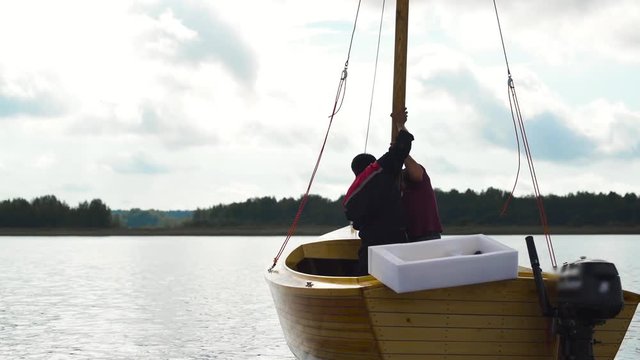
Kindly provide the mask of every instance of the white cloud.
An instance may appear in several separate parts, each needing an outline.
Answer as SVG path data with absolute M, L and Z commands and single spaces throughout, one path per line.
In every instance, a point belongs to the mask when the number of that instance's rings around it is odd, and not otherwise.
M 168 171 L 167 167 L 158 162 L 148 155 L 140 153 L 134 154 L 123 154 L 116 160 L 112 161 L 108 166 L 109 168 L 118 173 L 125 174 L 139 174 L 152 175 L 165 173 Z
M 89 2 L 74 0 L 50 2 L 25 1 L 0 3 L 0 42 L 3 46 L 0 75 L 0 166 L 4 179 L 0 198 L 33 197 L 52 193 L 70 203 L 101 197 L 110 207 L 197 208 L 259 196 L 296 197 L 304 192 L 324 136 L 348 46 L 357 3 L 341 1 L 250 0 L 217 2 L 168 0 Z M 543 192 L 563 193 L 580 190 L 632 192 L 640 177 L 633 170 L 640 156 L 640 105 L 630 82 L 639 78 L 639 45 L 634 16 L 640 7 L 635 1 L 498 1 L 507 48 L 525 120 L 531 127 L 531 137 L 546 133 L 542 140 L 562 136 L 564 140 L 533 151 Z M 475 1 L 412 0 L 407 95 L 409 129 L 417 135 L 413 154 L 430 169 L 435 186 L 445 189 L 511 188 L 517 162 L 506 93 L 506 74 L 492 4 Z M 363 4 L 351 56 L 345 101 L 335 120 L 312 192 L 335 198 L 344 192 L 352 178 L 348 165 L 352 156 L 364 148 L 381 1 Z M 379 155 L 388 147 L 392 81 L 393 3 L 387 4 L 368 150 Z M 531 191 L 524 174 L 521 192 Z M 624 168 L 622 176 L 616 175 L 615 166 Z
M 55 157 L 51 154 L 45 154 L 36 158 L 33 164 L 34 167 L 41 170 L 46 170 L 50 169 L 55 165 L 56 161 Z
M 613 103 L 599 99 L 579 109 L 571 119 L 576 129 L 594 139 L 598 145 L 598 149 L 603 155 L 616 156 L 616 155 L 629 156 L 636 150 L 635 158 L 640 156 L 637 150 L 640 146 L 640 112 L 630 111 L 624 103 Z

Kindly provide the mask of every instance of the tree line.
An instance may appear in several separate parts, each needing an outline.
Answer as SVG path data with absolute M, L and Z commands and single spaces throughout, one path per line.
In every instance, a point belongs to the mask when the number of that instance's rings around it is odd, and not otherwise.
M 29 202 L 21 198 L 17 198 L 0 202 L 0 227 L 7 228 L 104 228 L 118 226 L 114 222 L 111 215 L 111 211 L 100 199 L 96 199 L 79 203 L 77 207 L 71 207 L 64 202 L 59 200 L 54 195 L 45 195 L 47 196 L 38 197 Z
M 464 192 L 453 190 L 448 192 L 436 191 L 440 212 L 444 223 L 450 225 L 508 225 L 525 226 L 540 225 L 540 218 L 537 200 L 534 196 L 515 197 L 508 202 L 508 206 L 503 214 L 502 210 L 509 199 L 510 193 L 489 187 L 486 191 L 478 193 L 468 190 Z M 630 226 L 640 224 L 640 200 L 636 194 L 632 193 L 621 195 L 614 192 L 604 193 L 577 192 L 562 196 L 548 195 L 542 198 L 546 215 L 550 226 Z
M 509 192 L 491 188 L 480 192 L 469 190 L 462 192 L 455 190 L 445 191 L 435 190 L 441 219 L 444 227 L 451 226 L 536 226 L 540 224 L 540 217 L 536 198 L 532 196 L 516 197 L 511 198 Z M 562 196 L 549 195 L 542 198 L 549 226 L 637 226 L 640 222 L 640 200 L 635 193 L 620 195 L 614 192 L 602 193 L 577 192 Z M 293 221 L 301 199 L 285 198 L 277 200 L 273 197 L 251 198 L 244 202 L 225 205 L 218 205 L 205 209 L 194 210 L 192 221 L 188 222 L 186 226 L 205 227 L 227 227 L 249 225 L 289 225 Z M 300 225 L 324 225 L 339 226 L 347 224 L 342 207 L 343 196 L 336 200 L 331 200 L 314 195 L 309 198 L 300 220 Z M 508 201 L 506 211 L 502 211 Z
M 268 226 L 282 226 L 291 224 L 298 210 L 301 199 L 287 198 L 277 200 L 273 197 L 250 198 L 244 202 L 225 205 L 217 205 L 207 209 L 198 209 L 194 211 L 192 220 L 184 225 L 198 227 L 222 227 L 263 225 Z M 342 197 L 334 201 L 315 195 L 310 195 L 300 218 L 299 225 L 330 225 L 335 226 L 345 224 L 346 220 L 342 208 Z
M 150 209 L 152 210 L 145 210 L 138 208 L 134 208 L 130 210 L 113 210 L 112 215 L 114 219 L 121 227 L 128 228 L 177 228 L 182 226 L 186 221 L 190 221 L 192 218 L 193 211 L 185 210 L 174 210 L 166 211 Z
M 211 207 L 192 211 L 128 210 L 112 210 L 99 199 L 81 202 L 77 207 L 71 207 L 51 194 L 28 201 L 20 198 L 0 202 L 0 228 L 179 228 L 285 227 L 291 225 L 302 199 L 265 197 L 253 198 L 237 203 L 216 205 Z M 532 196 L 510 198 L 509 192 L 490 188 L 480 192 L 469 190 L 462 192 L 455 190 L 445 191 L 435 190 L 443 227 L 452 226 L 536 226 L 540 224 L 537 200 Z M 640 199 L 634 192 L 621 195 L 614 192 L 604 193 L 577 192 L 562 196 L 552 195 L 545 196 L 543 200 L 549 225 L 573 227 L 590 226 L 638 226 L 640 222 Z M 317 195 L 310 195 L 301 216 L 299 225 L 340 227 L 347 224 L 342 207 L 343 196 L 334 201 Z M 506 212 L 502 211 L 508 201 Z

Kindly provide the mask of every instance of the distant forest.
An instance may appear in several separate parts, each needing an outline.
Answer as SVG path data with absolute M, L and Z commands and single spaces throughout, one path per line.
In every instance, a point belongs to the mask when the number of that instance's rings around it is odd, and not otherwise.
M 181 227 L 188 221 L 192 220 L 193 211 L 183 210 L 172 210 L 168 211 L 154 210 L 144 210 L 137 208 L 129 210 L 113 210 L 112 214 L 115 221 L 120 227 L 129 228 L 170 228 Z
M 103 228 L 136 229 L 144 228 L 169 229 L 187 228 L 198 229 L 210 228 L 287 227 L 292 223 L 301 199 L 265 197 L 249 199 L 243 202 L 213 206 L 205 209 L 168 211 L 135 209 L 127 210 L 112 210 L 99 199 L 82 202 L 76 207 L 71 207 L 51 194 L 28 201 L 20 198 L 0 202 L 0 228 Z M 501 216 L 501 211 L 509 196 L 508 192 L 490 188 L 481 192 L 452 190 L 447 192 L 436 190 L 440 214 L 446 232 L 446 227 L 511 226 L 536 226 L 540 224 L 535 197 L 513 197 L 505 214 Z M 622 195 L 612 192 L 607 194 L 601 193 L 578 192 L 563 196 L 549 195 L 543 199 L 550 226 L 583 227 L 621 227 L 638 226 L 640 222 L 640 200 L 634 192 Z M 309 199 L 300 220 L 299 226 L 319 226 L 336 227 L 347 225 L 342 208 L 342 198 L 331 200 L 313 194 Z
M 9 228 L 102 228 L 118 226 L 113 220 L 111 211 L 100 199 L 95 199 L 90 202 L 82 202 L 76 207 L 70 207 L 66 203 L 62 202 L 52 195 L 47 195 L 33 199 L 31 202 L 24 199 L 19 198 L 0 202 L 0 227 Z
M 444 227 L 451 226 L 535 226 L 540 224 L 539 215 L 536 200 L 533 196 L 515 197 L 511 200 L 505 214 L 501 215 L 502 209 L 510 193 L 492 188 L 478 193 L 471 190 L 460 192 L 456 190 L 445 191 L 435 190 L 441 219 Z M 635 226 L 640 224 L 640 199 L 633 192 L 622 196 L 613 192 L 607 194 L 599 193 L 578 192 L 564 196 L 549 195 L 543 198 L 546 214 L 550 226 L 569 226 L 573 227 L 592 226 Z M 277 201 L 274 197 L 252 198 L 244 202 L 225 205 L 219 205 L 194 211 L 192 220 L 187 226 L 206 227 L 227 227 L 249 225 L 286 225 L 291 223 L 298 208 L 300 199 L 286 198 Z M 310 196 L 300 220 L 300 225 L 327 225 L 338 226 L 347 224 L 342 209 L 342 197 L 334 201 L 318 196 Z

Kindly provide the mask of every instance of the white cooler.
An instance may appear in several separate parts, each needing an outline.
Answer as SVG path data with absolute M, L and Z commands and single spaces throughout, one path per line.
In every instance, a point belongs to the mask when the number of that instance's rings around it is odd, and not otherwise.
M 518 252 L 494 239 L 482 234 L 475 235 L 454 236 L 441 239 L 417 242 L 372 246 L 368 248 L 369 257 L 368 272 L 397 293 L 458 286 L 472 284 L 517 278 L 518 270 Z

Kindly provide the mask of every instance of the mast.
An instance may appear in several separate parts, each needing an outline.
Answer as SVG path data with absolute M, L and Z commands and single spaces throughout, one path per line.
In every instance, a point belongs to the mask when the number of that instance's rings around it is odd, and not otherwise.
M 409 0 L 396 0 L 396 18 L 395 41 L 394 64 L 393 98 L 392 105 L 392 113 L 398 113 L 405 111 L 406 85 L 407 53 L 408 25 Z M 391 137 L 392 143 L 395 139 L 398 131 L 392 121 L 392 130 Z

